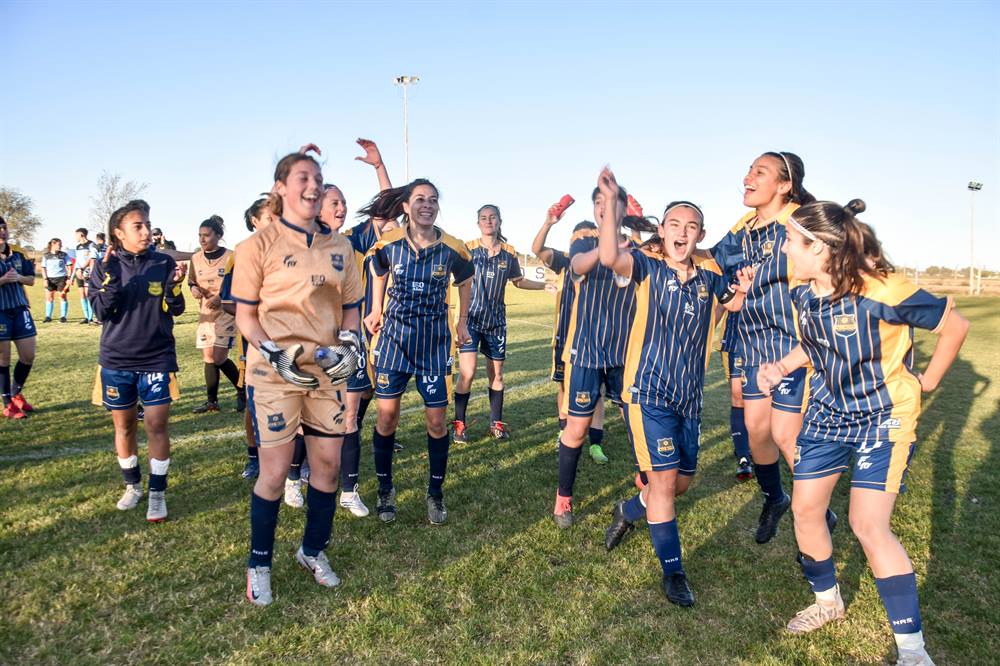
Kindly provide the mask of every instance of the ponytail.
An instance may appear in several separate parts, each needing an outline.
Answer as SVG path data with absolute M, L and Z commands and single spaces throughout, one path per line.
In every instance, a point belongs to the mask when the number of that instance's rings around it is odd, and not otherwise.
M 796 154 L 788 151 L 771 151 L 763 154 L 776 160 L 779 164 L 779 179 L 792 185 L 785 201 L 804 205 L 815 202 L 816 198 L 804 188 L 803 183 L 805 175 L 804 161 Z
M 404 186 L 384 190 L 377 195 L 365 206 L 358 211 L 358 216 L 362 217 L 398 220 L 400 216 L 404 217 L 403 223 L 408 222 L 403 209 L 403 204 L 408 202 L 415 188 L 422 185 L 430 186 L 440 197 L 438 189 L 432 182 L 426 179 L 419 178 Z
M 221 238 L 224 234 L 224 221 L 222 217 L 217 215 L 212 215 L 211 217 L 205 220 L 200 224 L 200 228 L 210 228 L 215 234 Z

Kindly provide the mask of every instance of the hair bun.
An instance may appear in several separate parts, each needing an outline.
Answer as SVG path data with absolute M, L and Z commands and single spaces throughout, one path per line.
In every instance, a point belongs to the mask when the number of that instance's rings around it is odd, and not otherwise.
M 848 211 L 855 215 L 862 213 L 866 210 L 866 205 L 864 201 L 860 199 L 852 199 L 844 208 Z

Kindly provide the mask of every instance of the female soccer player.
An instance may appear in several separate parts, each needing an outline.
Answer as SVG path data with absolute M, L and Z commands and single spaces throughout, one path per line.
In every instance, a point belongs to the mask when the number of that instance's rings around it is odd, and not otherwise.
M 658 228 L 659 254 L 640 249 L 621 251 L 619 239 L 623 206 L 618 205 L 619 189 L 613 174 L 606 166 L 598 180 L 606 210 L 600 223 L 600 263 L 635 284 L 636 309 L 628 339 L 621 399 L 626 402 L 625 421 L 640 471 L 647 474 L 648 484 L 641 493 L 615 507 L 614 520 L 606 535 L 606 549 L 613 549 L 641 517 L 647 518 L 652 544 L 663 571 L 662 586 L 669 601 L 682 606 L 693 606 L 694 598 L 683 570 L 674 498 L 687 490 L 696 469 L 700 440 L 700 423 L 704 378 L 709 338 L 714 327 L 717 301 L 728 310 L 739 310 L 750 282 L 749 269 L 739 271 L 740 288 L 731 286 L 714 260 L 693 261 L 692 254 L 705 233 L 702 211 L 693 203 L 681 201 L 668 204 Z
M 115 447 L 126 488 L 116 507 L 120 510 L 135 509 L 142 496 L 141 474 L 138 462 L 136 404 L 140 399 L 144 406 L 144 426 L 147 437 L 150 469 L 147 521 L 160 522 L 167 518 L 165 495 L 170 458 L 168 423 L 170 403 L 179 396 L 174 373 L 178 370 L 172 319 L 184 312 L 185 304 L 181 288 L 186 266 L 152 249 L 148 204 L 142 200 L 133 200 L 115 211 L 110 217 L 108 231 L 112 246 L 101 262 L 94 265 L 90 276 L 89 295 L 94 314 L 103 322 L 99 357 L 103 404 L 112 413 Z
M 461 345 L 470 340 L 467 325 L 474 265 L 464 244 L 435 226 L 439 211 L 438 190 L 429 180 L 419 179 L 404 186 L 383 191 L 377 204 L 386 220 L 404 215 L 404 227 L 385 233 L 372 249 L 373 288 L 369 314 L 365 318 L 365 325 L 375 337 L 372 343 L 376 377 L 375 394 L 378 398 L 378 417 L 373 436 L 375 468 L 379 484 L 377 512 L 383 522 L 395 521 L 396 511 L 392 471 L 393 444 L 399 418 L 400 398 L 412 376 L 416 375 L 416 383 L 425 405 L 429 467 L 429 480 L 426 500 L 428 520 L 435 525 L 445 524 L 448 514 L 443 498 L 443 484 L 446 473 L 449 445 L 445 414 L 449 399 L 452 368 L 448 275 L 452 275 L 459 292 L 459 316 L 456 326 L 456 342 Z
M 794 526 L 805 575 L 817 601 L 790 620 L 788 631 L 806 634 L 844 616 L 844 605 L 837 586 L 830 534 L 823 520 L 834 488 L 841 474 L 851 468 L 850 525 L 866 553 L 898 647 L 899 664 L 933 664 L 924 647 L 915 575 L 906 552 L 891 530 L 890 520 L 898 494 L 905 490 L 904 480 L 914 449 L 922 392 L 934 391 L 959 353 L 970 324 L 954 309 L 951 298 L 937 298 L 894 273 L 882 257 L 872 229 L 854 217 L 865 210 L 864 202 L 855 199 L 845 207 L 825 201 L 802 206 L 789 219 L 784 250 L 793 266 L 795 279 L 808 282 L 792 290 L 802 342 L 773 363 L 760 366 L 759 377 L 764 391 L 780 387 L 786 376 L 810 362 L 815 370 L 803 428 L 797 441 L 793 491 Z M 935 331 L 939 337 L 933 355 L 922 374 L 913 369 L 913 327 Z
M 91 309 L 91 305 L 88 299 L 88 286 L 90 275 L 96 262 L 96 245 L 88 239 L 88 230 L 82 227 L 75 230 L 77 242 L 74 263 L 74 280 L 79 292 L 83 314 L 80 324 L 88 324 L 95 320 L 94 314 Z
M 502 419 L 504 393 L 503 368 L 506 352 L 506 326 L 505 289 L 508 281 L 521 289 L 540 290 L 545 288 L 545 283 L 524 278 L 515 249 L 507 243 L 501 231 L 502 219 L 497 205 L 486 204 L 477 211 L 478 223 L 481 233 L 481 239 L 465 243 L 476 269 L 472 285 L 468 326 L 470 340 L 459 348 L 459 377 L 455 390 L 455 419 L 452 423 L 455 442 L 466 442 L 466 413 L 479 352 L 486 356 L 490 409 L 490 435 L 496 440 L 509 439 L 509 429 Z
M 30 372 L 35 356 L 37 331 L 31 315 L 24 287 L 33 285 L 35 280 L 34 264 L 26 256 L 22 248 L 9 244 L 7 222 L 0 216 L 0 394 L 3 404 L 3 416 L 13 419 L 22 419 L 35 409 L 23 398 L 22 389 Z M 11 340 L 18 352 L 18 360 L 12 376 L 10 370 Z
M 69 257 L 62 249 L 61 239 L 54 238 L 49 241 L 46 251 L 43 255 L 41 265 L 46 287 L 46 296 L 45 317 L 42 323 L 48 323 L 52 321 L 55 297 L 58 293 L 60 301 L 60 310 L 59 321 L 65 324 L 68 314 L 68 301 L 67 297 L 69 289 L 68 282 L 69 273 L 68 269 Z
M 236 247 L 232 297 L 237 302 L 236 324 L 250 344 L 247 362 L 248 405 L 253 417 L 261 467 L 250 501 L 251 538 L 246 591 L 248 601 L 260 607 L 272 603 L 271 568 L 275 529 L 297 429 L 302 428 L 311 466 L 304 536 L 295 558 L 324 587 L 340 584 L 324 551 L 331 535 L 336 503 L 337 479 L 344 426 L 343 382 L 354 368 L 350 357 L 357 352 L 358 306 L 361 296 L 360 281 L 346 240 L 317 219 L 323 198 L 323 177 L 318 163 L 305 153 L 291 153 L 278 162 L 274 175 L 274 190 L 281 200 L 281 220 L 261 229 Z
M 235 318 L 221 308 L 220 290 L 232 252 L 218 245 L 224 234 L 224 223 L 221 217 L 214 215 L 199 225 L 199 243 L 202 248 L 191 257 L 188 282 L 192 295 L 199 300 L 199 321 L 196 334 L 196 348 L 202 350 L 207 396 L 207 401 L 192 411 L 197 414 L 219 411 L 218 396 L 220 373 L 225 375 L 237 390 L 237 411 L 242 412 L 245 407 L 244 391 L 240 386 L 239 369 L 227 356 L 236 335 Z
M 798 341 L 789 289 L 790 264 L 780 249 L 785 239 L 786 221 L 798 206 L 816 200 L 803 186 L 804 166 L 799 156 L 789 152 L 768 152 L 756 158 L 744 179 L 744 205 L 752 208 L 711 251 L 715 259 L 730 276 L 740 266 L 751 265 L 754 269 L 754 283 L 747 296 L 736 325 L 736 340 L 742 359 L 742 393 L 745 421 L 757 481 L 765 498 L 755 536 L 756 543 L 767 543 L 776 535 L 780 519 L 792 504 L 782 487 L 779 460 L 779 450 L 791 469 L 793 465 L 794 447 L 801 425 L 808 387 L 807 367 L 797 368 L 772 395 L 761 390 L 757 382 L 758 368 L 765 363 L 771 363 L 789 352 Z M 832 511 L 828 515 L 831 531 L 837 520 Z

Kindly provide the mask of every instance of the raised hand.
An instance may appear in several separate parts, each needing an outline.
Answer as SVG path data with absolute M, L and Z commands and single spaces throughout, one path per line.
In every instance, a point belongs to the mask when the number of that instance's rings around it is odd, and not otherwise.
M 354 158 L 378 169 L 383 166 L 383 161 L 379 150 L 375 142 L 364 138 L 358 138 L 356 142 L 365 151 L 365 155 Z
M 322 155 L 320 148 L 315 144 L 311 143 L 307 143 L 300 147 L 298 152 L 304 154 L 305 154 L 311 151 L 316 153 L 318 155 Z

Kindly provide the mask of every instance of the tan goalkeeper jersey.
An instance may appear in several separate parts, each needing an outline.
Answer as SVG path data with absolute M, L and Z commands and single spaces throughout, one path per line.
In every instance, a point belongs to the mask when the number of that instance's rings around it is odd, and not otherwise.
M 227 263 L 234 251 L 226 249 L 219 258 L 211 259 L 205 256 L 204 250 L 200 250 L 191 256 L 188 278 L 189 286 L 197 286 L 202 293 L 203 297 L 200 301 L 199 316 L 199 323 L 214 322 L 222 315 L 226 316 L 221 307 L 209 308 L 208 304 L 211 298 L 219 294 L 224 276 Z
M 345 237 L 321 224 L 319 233 L 309 233 L 283 219 L 260 230 L 236 247 L 233 275 L 232 298 L 238 303 L 257 305 L 259 321 L 270 339 L 283 349 L 297 343 L 304 345 L 304 352 L 297 362 L 300 369 L 321 378 L 322 370 L 312 361 L 316 347 L 331 345 L 336 341 L 345 309 L 359 307 L 363 292 L 357 266 L 350 243 Z M 250 346 L 247 356 L 247 383 L 252 386 L 285 384 L 256 349 Z

